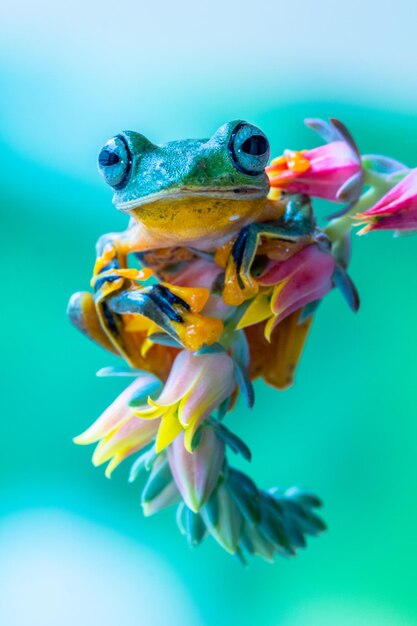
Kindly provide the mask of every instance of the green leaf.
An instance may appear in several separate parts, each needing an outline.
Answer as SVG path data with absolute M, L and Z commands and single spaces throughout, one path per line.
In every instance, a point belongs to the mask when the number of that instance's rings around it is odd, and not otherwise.
M 248 487 L 248 483 L 242 478 L 243 474 L 232 469 L 229 471 L 228 482 L 230 492 L 237 505 L 241 512 L 248 521 L 255 524 L 259 523 L 261 519 L 260 494 L 258 490 L 252 481 L 250 481 L 250 487 Z
M 217 410 L 217 418 L 218 420 L 222 420 L 224 418 L 228 411 L 231 403 L 231 396 L 230 396 L 224 400 L 219 406 Z
M 195 513 L 186 506 L 184 511 L 183 516 L 185 532 L 190 547 L 194 547 L 200 544 L 204 538 L 206 533 L 206 527 L 204 522 L 199 513 Z
M 203 508 L 209 522 L 212 526 L 216 526 L 218 522 L 219 518 L 219 504 L 217 496 L 216 491 L 214 491 L 210 498 L 204 506 Z
M 360 304 L 359 295 L 355 286 L 353 282 L 347 273 L 341 265 L 336 265 L 333 274 L 332 278 L 335 285 L 341 292 L 350 308 L 351 308 L 353 312 L 357 312 Z
M 181 534 L 185 535 L 186 534 L 185 523 L 185 511 L 187 507 L 186 506 L 184 502 L 182 502 L 178 505 L 176 515 L 176 522 Z
M 317 310 L 321 302 L 321 300 L 316 300 L 312 302 L 311 302 L 304 307 L 301 312 L 299 317 L 298 324 L 300 325 L 307 321 L 308 319 L 312 317 Z
M 120 365 L 118 366 L 111 366 L 102 368 L 97 371 L 96 376 L 101 377 L 111 377 L 115 376 L 128 377 L 137 377 L 141 375 L 149 375 L 149 371 L 134 369 L 126 365 Z
M 158 462 L 160 459 L 160 463 L 154 463 L 151 474 L 146 484 L 142 493 L 142 502 L 150 502 L 156 498 L 168 485 L 172 480 L 172 474 L 168 463 L 166 459 L 162 459 L 158 456 Z
M 253 407 L 255 399 L 253 386 L 247 374 L 241 366 L 235 362 L 234 367 L 235 378 L 237 383 L 244 398 L 248 407 L 251 408 Z
M 211 424 L 212 423 L 215 429 L 217 436 L 224 441 L 224 443 L 230 447 L 232 451 L 236 453 L 241 455 L 246 461 L 251 461 L 251 452 L 248 446 L 241 439 L 222 424 L 216 421 L 212 420 Z
M 279 549 L 283 549 L 285 554 L 295 554 L 295 551 L 291 545 L 288 537 L 285 531 L 285 527 L 283 517 L 278 513 L 277 508 L 273 504 L 272 499 L 268 494 L 264 493 L 261 496 L 260 508 L 261 510 L 261 520 L 259 526 L 260 529 L 267 539 L 280 551 Z
M 194 352 L 194 356 L 199 356 L 207 354 L 221 353 L 225 353 L 226 351 L 224 347 L 220 344 L 219 343 L 215 343 L 209 346 L 205 346 Z
M 144 452 L 136 459 L 131 468 L 128 479 L 129 483 L 134 482 L 142 471 L 150 471 L 151 467 L 157 456 L 153 445 L 150 449 Z
M 245 370 L 249 367 L 250 355 L 248 342 L 244 331 L 240 330 L 241 331 L 236 331 L 233 335 L 233 339 L 231 345 L 231 354 L 236 363 Z

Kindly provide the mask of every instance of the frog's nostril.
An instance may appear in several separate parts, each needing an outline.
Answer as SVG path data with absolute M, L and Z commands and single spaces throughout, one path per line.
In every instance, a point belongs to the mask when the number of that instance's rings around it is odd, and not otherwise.
M 100 153 L 98 159 L 99 164 L 101 167 L 105 167 L 114 165 L 120 162 L 120 157 L 114 152 L 106 148 L 104 148 Z

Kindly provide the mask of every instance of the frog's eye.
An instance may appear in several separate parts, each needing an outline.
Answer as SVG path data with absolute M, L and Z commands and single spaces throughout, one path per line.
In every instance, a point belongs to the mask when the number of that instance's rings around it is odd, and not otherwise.
M 237 125 L 232 134 L 229 141 L 229 150 L 235 167 L 241 172 L 253 176 L 262 174 L 268 162 L 270 153 L 269 143 L 263 132 L 259 128 L 243 122 Z
M 106 182 L 108 184 L 116 190 L 121 189 L 126 185 L 129 176 L 131 165 L 131 154 L 126 142 L 122 136 L 118 135 L 107 142 L 101 150 L 98 156 L 98 167 Z

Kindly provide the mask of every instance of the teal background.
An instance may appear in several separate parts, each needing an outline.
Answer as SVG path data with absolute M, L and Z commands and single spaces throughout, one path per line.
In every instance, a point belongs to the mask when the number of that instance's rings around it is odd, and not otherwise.
M 193 626 L 413 626 L 417 624 L 417 455 L 416 388 L 417 307 L 416 238 L 379 233 L 355 240 L 351 273 L 362 296 L 362 308 L 353 316 L 336 291 L 327 298 L 316 318 L 293 389 L 280 393 L 258 383 L 256 408 L 251 412 L 239 403 L 228 424 L 251 445 L 254 458 L 249 471 L 262 486 L 298 484 L 322 495 L 329 531 L 295 559 L 270 565 L 254 560 L 247 571 L 210 541 L 191 552 L 176 529 L 172 510 L 144 520 L 139 505 L 140 485 L 127 485 L 125 466 L 109 481 L 89 463 L 92 449 L 76 447 L 70 440 L 97 417 L 124 386 L 120 381 L 94 378 L 95 370 L 114 361 L 70 327 L 64 312 L 71 292 L 87 288 L 98 235 L 125 227 L 125 219 L 112 208 L 111 194 L 96 173 L 96 152 L 105 140 L 125 127 L 141 131 L 155 142 L 190 136 L 208 136 L 227 119 L 240 118 L 259 124 L 271 139 L 273 152 L 316 145 L 315 137 L 301 125 L 305 116 L 339 117 L 351 129 L 363 152 L 384 152 L 413 166 L 417 163 L 415 8 L 411 1 L 401 0 L 381 10 L 378 1 L 342 3 L 222 2 L 205 3 L 56 2 L 41 0 L 35 3 L 17 2 L 3 11 L 0 29 L 2 64 L 0 71 L 1 248 L 3 252 L 1 398 L 0 626 L 114 625 Z

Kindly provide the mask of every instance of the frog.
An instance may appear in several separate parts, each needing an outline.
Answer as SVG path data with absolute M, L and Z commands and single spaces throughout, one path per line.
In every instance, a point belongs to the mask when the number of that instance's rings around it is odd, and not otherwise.
M 135 275 L 127 267 L 127 256 L 134 253 L 146 265 L 160 268 L 160 258 L 167 259 L 172 267 L 187 254 L 193 259 L 202 257 L 214 261 L 216 254 L 224 248 L 229 251 L 229 261 L 236 272 L 242 293 L 247 289 L 250 295 L 252 282 L 251 271 L 259 244 L 265 238 L 303 245 L 320 240 L 324 246 L 328 245 L 315 223 L 309 197 L 301 194 L 271 198 L 269 182 L 265 169 L 270 157 L 269 140 L 260 128 L 241 119 L 224 123 L 210 138 L 177 140 L 158 146 L 136 131 L 124 131 L 107 141 L 98 154 L 98 167 L 100 174 L 113 191 L 113 205 L 130 219 L 126 231 L 102 235 L 96 246 L 97 256 L 92 281 L 100 324 L 95 321 L 92 329 L 92 295 L 75 298 L 69 308 L 70 318 L 77 327 L 98 339 L 100 325 L 105 328 L 119 350 L 123 324 L 119 317 L 125 315 L 145 315 L 178 341 L 180 335 L 172 327 L 181 323 L 191 305 L 165 283 L 137 288 L 124 288 L 126 279 Z M 108 345 L 108 340 L 104 336 L 99 339 Z

